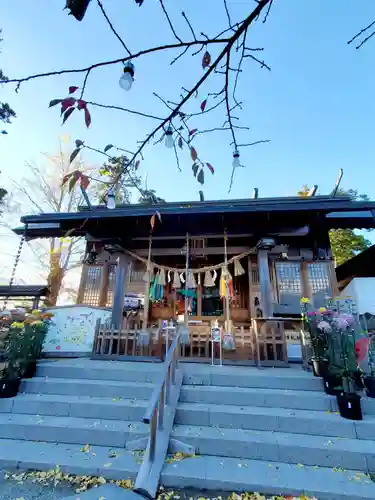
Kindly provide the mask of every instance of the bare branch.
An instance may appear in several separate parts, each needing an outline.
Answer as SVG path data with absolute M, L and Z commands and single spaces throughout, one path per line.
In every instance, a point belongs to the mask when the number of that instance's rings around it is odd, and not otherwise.
M 182 15 L 186 21 L 189 27 L 195 41 L 197 40 L 196 37 L 196 36 L 191 24 L 188 19 L 184 11 L 183 13 L 182 11 Z
M 265 15 L 263 22 L 264 24 L 267 20 L 273 3 L 273 0 L 271 0 L 268 6 L 268 8 Z
M 97 0 L 98 5 L 102 12 L 102 13 L 106 20 L 111 30 L 120 42 L 127 53 L 131 56 L 131 52 L 130 51 L 122 39 L 116 31 L 113 25 L 108 17 L 100 0 Z
M 174 150 L 176 159 L 177 167 L 180 172 L 182 171 L 180 167 L 179 159 L 177 150 L 176 145 L 176 144 L 175 142 L 173 146 Z
M 16 79 L 12 79 L 0 80 L 0 83 L 17 83 L 17 89 L 19 89 L 21 83 L 39 78 L 64 74 L 79 73 L 87 72 L 97 68 L 115 64 L 123 63 L 132 59 L 135 59 L 144 55 L 176 48 L 180 48 L 203 44 L 225 44 L 229 42 L 231 38 L 220 38 L 222 39 L 202 40 L 196 40 L 189 42 L 180 43 L 158 46 L 142 50 L 127 57 L 95 63 L 85 68 L 73 69 L 66 69 L 30 75 L 27 77 Z M 267 2 L 270 0 L 262 0 Z
M 181 39 L 177 34 L 173 26 L 167 11 L 165 8 L 163 1 L 164 0 L 159 0 L 161 6 L 165 16 L 168 22 L 172 32 L 176 39 L 181 43 L 183 43 Z
M 101 104 L 89 101 L 86 101 L 86 104 L 89 104 L 93 106 L 109 109 L 113 109 L 126 112 L 128 113 L 137 115 L 156 120 L 162 121 L 164 119 L 163 118 L 145 113 L 138 111 L 133 110 L 117 106 Z
M 375 21 L 374 21 L 361 30 L 355 35 L 354 34 L 353 38 L 348 41 L 347 44 L 350 44 L 365 32 L 372 27 L 375 23 Z M 374 32 L 365 38 L 360 44 L 356 46 L 356 49 L 359 49 L 362 45 L 368 41 L 368 39 L 372 37 L 375 33 L 375 30 Z

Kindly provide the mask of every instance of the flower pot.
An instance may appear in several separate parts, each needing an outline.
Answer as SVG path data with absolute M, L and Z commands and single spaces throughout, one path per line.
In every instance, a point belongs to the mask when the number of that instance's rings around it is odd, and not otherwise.
M 361 397 L 357 394 L 345 393 L 341 393 L 337 394 L 337 401 L 340 413 L 340 415 L 344 418 L 352 420 L 362 420 L 361 401 L 360 403 Z
M 366 388 L 366 390 L 367 396 L 371 398 L 375 398 L 375 377 L 371 376 L 366 376 L 364 379 L 364 384 Z
M 319 377 L 323 377 L 328 376 L 328 364 L 327 362 L 317 358 L 313 358 L 311 359 L 313 370 L 314 376 Z
M 1 379 L 0 382 L 0 398 L 9 398 L 14 397 L 17 395 L 20 385 L 21 381 L 18 377 L 17 379 Z
M 338 386 L 341 386 L 341 380 L 339 376 L 333 375 L 327 375 L 323 377 L 323 379 L 324 389 L 325 393 L 331 395 L 335 395 L 339 393 L 341 389 L 337 389 Z
M 37 363 L 36 361 L 32 361 L 28 363 L 25 370 L 23 374 L 23 378 L 32 378 L 35 376 L 37 367 Z

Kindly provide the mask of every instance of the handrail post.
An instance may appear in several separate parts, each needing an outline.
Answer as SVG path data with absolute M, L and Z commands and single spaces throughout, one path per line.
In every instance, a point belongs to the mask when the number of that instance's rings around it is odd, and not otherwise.
M 158 413 L 158 409 L 156 406 L 153 412 L 151 423 L 150 442 L 149 458 L 151 462 L 153 462 L 155 457 L 156 438 L 157 428 Z
M 176 350 L 173 351 L 172 362 L 172 384 L 175 385 L 176 379 L 175 375 L 176 367 Z
M 165 381 L 166 385 L 166 404 L 169 405 L 170 399 L 170 376 L 171 368 L 169 365 L 168 369 L 167 374 Z
M 164 381 L 160 395 L 159 406 L 159 412 L 158 425 L 159 429 L 163 429 L 164 423 L 164 419 L 165 399 L 165 381 Z

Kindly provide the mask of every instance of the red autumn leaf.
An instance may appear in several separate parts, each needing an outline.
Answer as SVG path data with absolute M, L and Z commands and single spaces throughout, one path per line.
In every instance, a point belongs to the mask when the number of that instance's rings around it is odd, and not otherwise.
M 80 98 L 77 102 L 77 106 L 79 110 L 85 109 L 86 107 L 86 101 L 85 101 L 81 99 Z
M 183 146 L 183 141 L 181 135 L 178 140 L 178 145 L 182 150 Z
M 138 169 L 140 164 L 140 160 L 137 160 L 135 163 L 135 170 L 137 170 Z
M 73 107 L 76 101 L 73 97 L 69 97 L 71 98 L 66 98 L 61 101 L 61 116 L 68 108 Z
M 91 116 L 89 111 L 86 107 L 85 109 L 85 122 L 87 129 L 90 126 L 91 122 Z
M 206 99 L 203 101 L 202 102 L 200 106 L 202 112 L 204 112 L 207 102 L 207 99 Z
M 213 166 L 209 163 L 206 163 L 207 166 L 211 173 L 214 174 L 214 170 Z
M 75 109 L 76 108 L 71 107 L 70 108 L 66 110 L 64 114 L 63 121 L 62 123 L 64 124 Z
M 62 184 L 62 186 L 69 180 L 72 175 L 72 173 L 68 173 L 70 174 L 66 174 L 63 178 L 61 186 Z
M 202 59 L 202 65 L 203 69 L 207 68 L 210 64 L 211 60 L 211 56 L 209 52 L 207 51 L 206 51 Z
M 151 220 L 150 218 L 150 223 L 152 230 L 153 230 L 155 223 L 155 215 L 152 215 Z
M 90 180 L 88 176 L 83 174 L 81 175 L 80 184 L 83 187 L 81 188 L 87 189 L 90 183 Z
M 191 157 L 194 163 L 196 161 L 197 157 L 197 153 L 194 147 L 191 147 L 190 151 L 191 153 Z
M 83 175 L 81 171 L 77 170 L 74 170 L 72 174 L 75 179 L 77 180 Z
M 70 86 L 69 89 L 69 94 L 71 94 L 75 92 L 76 92 L 76 90 L 80 87 L 76 86 Z
M 199 129 L 193 129 L 189 131 L 189 136 L 190 136 L 194 135 L 197 131 Z

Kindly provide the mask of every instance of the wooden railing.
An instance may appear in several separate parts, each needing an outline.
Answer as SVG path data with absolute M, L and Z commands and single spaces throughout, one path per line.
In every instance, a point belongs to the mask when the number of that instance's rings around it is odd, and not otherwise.
M 182 383 L 182 374 L 178 367 L 178 352 L 180 341 L 180 335 L 177 333 L 168 351 L 164 364 L 160 380 L 155 387 L 149 402 L 147 409 L 143 418 L 143 422 L 150 425 L 150 431 L 147 446 L 141 467 L 137 477 L 134 490 L 149 498 L 155 498 L 160 476 L 170 444 L 170 437 L 172 429 L 178 400 Z

